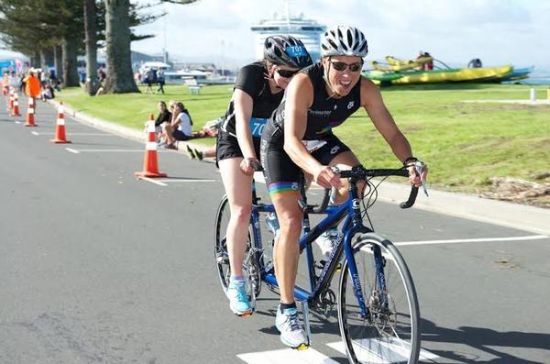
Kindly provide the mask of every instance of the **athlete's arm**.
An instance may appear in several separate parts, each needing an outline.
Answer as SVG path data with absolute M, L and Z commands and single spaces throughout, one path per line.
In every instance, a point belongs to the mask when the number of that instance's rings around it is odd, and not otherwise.
M 252 140 L 252 135 L 249 123 L 252 114 L 253 104 L 253 99 L 249 94 L 239 89 L 235 89 L 233 95 L 233 100 L 235 112 L 235 124 L 237 140 L 245 161 L 257 160 Z M 254 172 L 249 165 L 248 167 L 249 162 L 245 162 L 246 166 L 242 167 L 244 173 L 249 174 Z
M 286 90 L 284 117 L 285 121 L 284 130 L 284 150 L 297 165 L 305 171 L 313 176 L 316 182 L 325 188 L 329 188 L 333 185 L 338 186 L 340 185 L 339 177 L 333 173 L 330 167 L 321 165 L 307 150 L 302 142 L 307 126 L 307 112 L 313 101 L 313 86 L 308 76 L 304 74 L 299 74 L 293 77 Z

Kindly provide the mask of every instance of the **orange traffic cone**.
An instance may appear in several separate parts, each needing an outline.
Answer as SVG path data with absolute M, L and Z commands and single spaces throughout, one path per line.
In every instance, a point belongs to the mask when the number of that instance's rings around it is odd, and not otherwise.
M 12 114 L 14 99 L 14 94 L 13 88 L 10 87 L 9 95 L 9 99 L 7 111 L 10 116 Z
M 166 177 L 167 175 L 158 171 L 157 152 L 156 134 L 155 125 L 154 115 L 150 113 L 150 118 L 147 123 L 147 127 L 148 137 L 146 143 L 145 153 L 144 158 L 144 170 L 140 172 L 135 172 L 135 175 L 141 178 L 146 177 L 155 178 L 162 177 Z
M 35 114 L 34 104 L 34 100 L 31 96 L 30 98 L 29 96 L 28 101 L 26 120 L 25 126 L 30 127 L 36 127 L 34 114 Z
M 20 113 L 19 109 L 18 96 L 18 95 L 16 91 L 14 93 L 14 97 L 12 113 L 11 115 L 12 117 L 21 116 Z
M 55 134 L 55 138 L 51 140 L 50 141 L 54 143 L 71 143 L 70 141 L 66 140 L 65 129 L 64 109 L 63 104 L 61 101 L 58 108 Z

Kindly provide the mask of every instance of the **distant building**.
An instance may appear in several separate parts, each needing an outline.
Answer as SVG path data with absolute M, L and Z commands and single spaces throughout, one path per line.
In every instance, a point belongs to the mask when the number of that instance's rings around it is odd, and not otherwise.
M 257 24 L 253 25 L 250 29 L 256 34 L 255 39 L 255 53 L 256 59 L 262 59 L 265 39 L 269 36 L 276 35 L 289 35 L 299 38 L 304 44 L 315 63 L 320 57 L 320 36 L 326 31 L 326 26 L 319 24 L 314 20 L 308 19 L 304 19 L 303 14 L 299 16 L 291 16 L 287 6 L 286 17 L 280 18 L 275 14 L 274 19 L 262 20 Z
M 4 71 L 9 72 L 13 71 L 18 72 L 22 72 L 27 65 L 28 67 L 29 58 L 22 53 L 16 52 L 6 49 L 0 49 L 0 77 Z

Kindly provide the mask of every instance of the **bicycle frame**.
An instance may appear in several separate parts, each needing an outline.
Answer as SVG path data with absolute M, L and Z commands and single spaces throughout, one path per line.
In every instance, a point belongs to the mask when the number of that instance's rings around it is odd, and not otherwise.
M 318 299 L 321 294 L 328 288 L 339 263 L 340 259 L 343 253 L 348 263 L 348 268 L 353 281 L 354 292 L 363 317 L 369 317 L 369 310 L 364 299 L 351 244 L 352 237 L 357 233 L 373 232 L 363 224 L 361 214 L 361 203 L 362 199 L 358 197 L 356 181 L 351 178 L 348 198 L 346 202 L 338 206 L 329 206 L 322 214 L 328 215 L 311 229 L 309 222 L 309 208 L 304 209 L 303 233 L 300 239 L 300 254 L 306 249 L 307 266 L 310 286 L 310 291 L 295 285 L 294 292 L 295 298 L 299 301 L 310 303 Z M 318 278 L 316 275 L 313 254 L 312 244 L 325 230 L 345 219 L 342 238 L 331 253 L 329 260 L 324 266 Z M 263 253 L 261 234 L 259 226 L 260 221 L 259 216 L 260 212 L 275 212 L 274 205 L 260 203 L 256 193 L 255 185 L 253 181 L 252 191 L 253 195 L 253 208 L 251 219 L 254 227 L 253 232 L 254 247 L 258 252 Z M 374 248 L 374 254 L 376 265 L 378 287 L 384 291 L 385 285 L 382 256 L 379 248 Z M 261 279 L 268 284 L 278 288 L 278 284 L 272 267 L 269 271 L 262 263 L 261 270 Z M 308 206 L 303 192 L 302 192 L 304 206 Z

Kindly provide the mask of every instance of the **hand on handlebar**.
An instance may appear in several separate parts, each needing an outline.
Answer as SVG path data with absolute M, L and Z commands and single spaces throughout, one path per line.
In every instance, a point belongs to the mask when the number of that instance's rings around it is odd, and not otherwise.
M 243 159 L 240 164 L 240 168 L 242 172 L 246 175 L 252 175 L 258 168 L 259 165 L 260 167 L 260 162 L 255 158 L 247 157 L 249 158 L 243 158 Z
M 424 162 L 420 161 L 415 162 L 408 165 L 409 179 L 410 183 L 416 187 L 422 187 L 425 194 L 428 195 L 426 184 L 427 184 L 426 180 L 428 173 L 428 166 Z
M 340 188 L 342 185 L 339 175 L 332 167 L 328 166 L 321 166 L 313 175 L 315 182 L 324 188 L 330 189 L 332 187 Z

